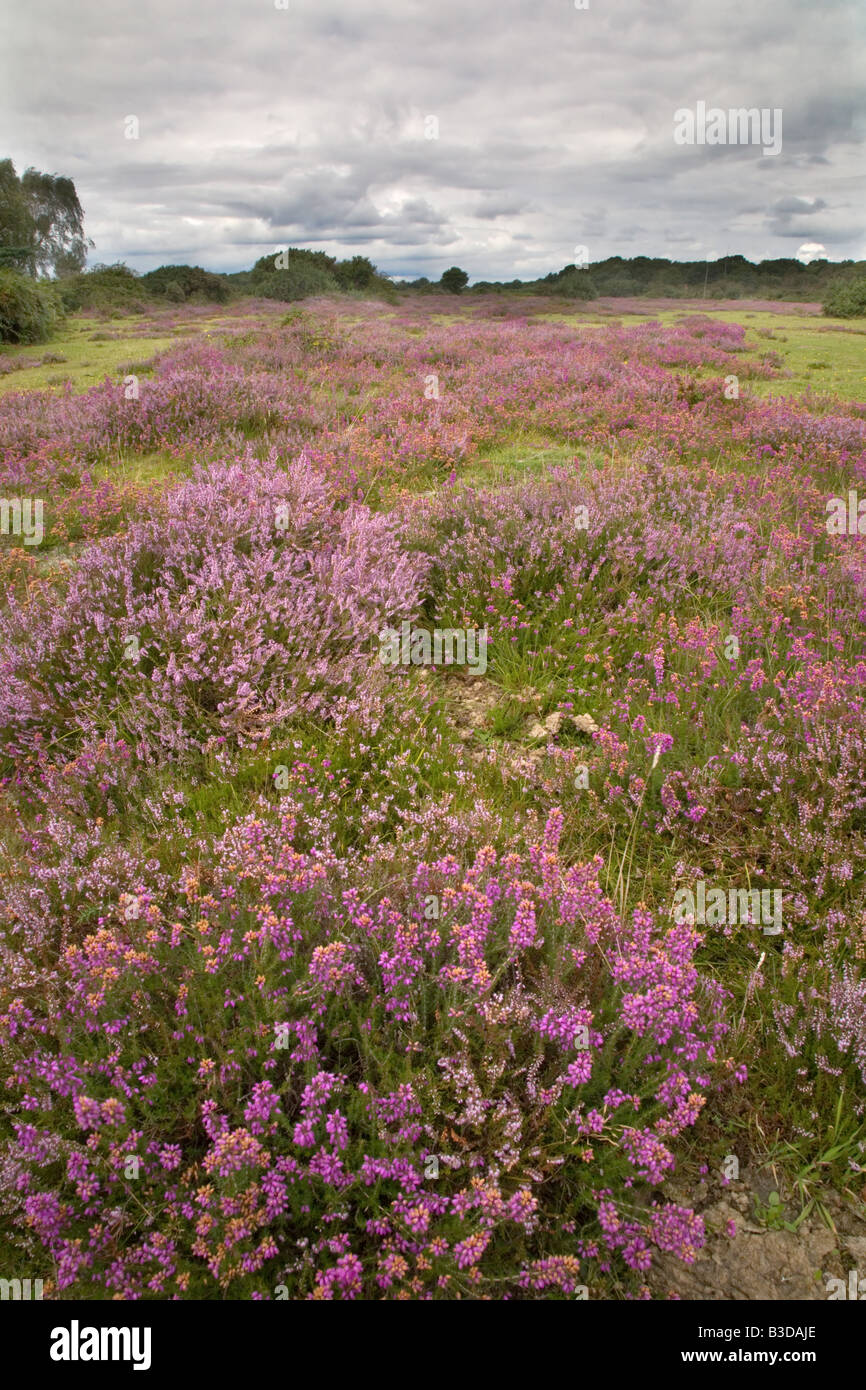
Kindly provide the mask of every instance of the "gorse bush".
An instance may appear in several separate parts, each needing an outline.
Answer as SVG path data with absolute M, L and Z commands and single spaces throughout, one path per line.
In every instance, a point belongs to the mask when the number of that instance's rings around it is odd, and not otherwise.
M 54 286 L 46 282 L 39 282 L 13 270 L 0 268 L 0 342 L 26 344 L 42 342 L 50 338 L 62 314 L 62 307 Z
M 572 266 L 567 268 L 551 284 L 548 292 L 558 296 L 586 301 L 594 299 L 596 295 L 595 287 L 587 271 L 578 269 Z
M 231 297 L 228 284 L 219 276 L 201 268 L 187 265 L 162 266 L 141 276 L 141 284 L 151 294 L 168 299 L 173 302 L 183 302 L 187 300 L 224 303 Z
M 823 303 L 824 315 L 843 318 L 866 317 L 866 277 L 842 282 L 832 288 Z
M 63 277 L 57 284 L 57 290 L 66 309 L 70 312 L 93 309 L 100 310 L 137 311 L 143 307 L 146 296 L 140 277 L 122 262 L 111 265 L 98 265 L 88 271 Z
M 293 302 L 314 296 L 335 293 L 339 287 L 334 276 L 316 266 L 302 263 L 295 265 L 290 263 L 289 268 L 261 276 L 253 281 L 253 292 L 265 298 L 286 302 Z

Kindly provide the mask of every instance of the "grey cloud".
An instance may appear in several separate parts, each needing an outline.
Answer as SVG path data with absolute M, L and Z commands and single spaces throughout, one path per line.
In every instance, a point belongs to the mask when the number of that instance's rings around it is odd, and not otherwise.
M 663 8 L 653 0 L 620 0 L 577 12 L 567 0 L 352 0 L 292 0 L 286 12 L 266 0 L 141 0 L 115 10 L 93 0 L 66 7 L 32 0 L 0 20 L 0 128 L 8 133 L 2 155 L 75 178 L 98 260 L 125 259 L 142 271 L 167 260 L 191 259 L 218 269 L 240 269 L 286 240 L 343 254 L 363 252 L 391 273 L 439 275 L 444 256 L 484 279 L 547 271 L 572 260 L 575 244 L 587 244 L 592 260 L 615 254 L 789 254 L 791 238 L 823 241 L 831 257 L 866 256 L 862 213 L 864 33 L 856 0 L 757 0 L 716 7 L 694 0 Z M 673 142 L 674 111 L 700 100 L 719 107 L 766 106 L 783 110 L 783 151 L 771 159 L 754 147 L 680 147 Z M 122 122 L 129 113 L 140 117 L 141 139 L 125 141 Z M 424 118 L 439 120 L 439 139 L 425 140 Z

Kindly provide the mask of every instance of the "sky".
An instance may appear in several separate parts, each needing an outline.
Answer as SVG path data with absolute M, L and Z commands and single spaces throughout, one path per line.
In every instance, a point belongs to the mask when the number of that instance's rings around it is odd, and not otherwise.
M 751 259 L 824 253 L 831 260 L 866 259 L 866 0 L 654 0 L 142 0 L 121 4 L 114 0 L 0 0 L 0 158 L 74 178 L 94 247 L 89 263 L 123 261 L 142 272 L 167 263 L 191 263 L 226 272 L 249 268 L 258 257 L 289 245 L 369 257 L 386 275 L 435 278 L 455 263 L 476 279 L 530 279 L 570 263 L 640 255 L 695 260 L 739 253 Z M 734 143 L 733 107 L 763 110 L 779 151 L 755 129 L 755 143 Z M 726 116 L 699 145 L 699 103 Z M 680 112 L 694 112 L 693 143 L 677 142 L 688 124 Z

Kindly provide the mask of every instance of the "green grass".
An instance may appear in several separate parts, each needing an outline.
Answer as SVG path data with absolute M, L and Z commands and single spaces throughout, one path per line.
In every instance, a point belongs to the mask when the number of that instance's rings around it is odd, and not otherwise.
M 0 394 L 10 391 L 41 389 L 63 390 L 67 381 L 76 393 L 85 391 L 108 377 L 116 377 L 134 370 L 138 375 L 149 370 L 153 359 L 187 337 L 216 334 L 227 325 L 238 321 L 216 313 L 175 330 L 168 328 L 162 332 L 149 331 L 155 326 L 150 318 L 137 316 L 117 316 L 105 320 L 79 315 L 72 316 L 63 323 L 58 334 L 45 344 L 25 346 L 0 345 L 0 361 L 25 361 L 41 364 L 0 374 Z M 66 361 L 41 363 L 45 356 L 61 356 Z
M 128 483 L 136 486 L 147 487 L 162 483 L 172 476 L 188 473 L 188 465 L 162 450 L 145 454 L 116 455 L 112 458 L 111 462 L 95 464 L 91 470 L 95 478 L 102 479 L 116 483 Z

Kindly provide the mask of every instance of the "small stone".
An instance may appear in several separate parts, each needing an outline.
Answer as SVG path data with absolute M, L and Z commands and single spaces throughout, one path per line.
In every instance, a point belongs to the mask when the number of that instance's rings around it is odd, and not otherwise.
M 574 716 L 573 721 L 576 727 L 580 730 L 587 733 L 594 733 L 599 727 L 593 718 L 588 712 L 583 714 Z

